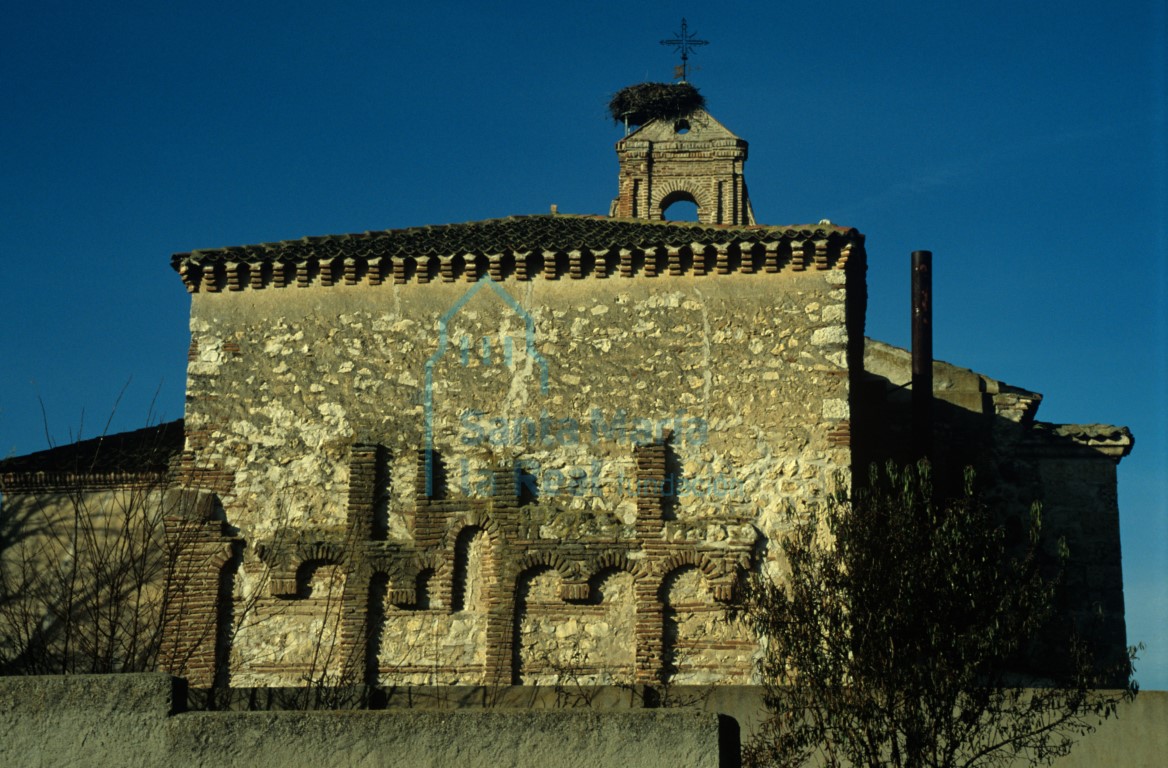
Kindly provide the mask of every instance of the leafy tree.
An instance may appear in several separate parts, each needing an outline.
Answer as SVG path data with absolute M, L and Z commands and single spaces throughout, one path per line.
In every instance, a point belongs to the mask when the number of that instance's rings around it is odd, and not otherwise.
M 1032 508 L 1027 534 L 1009 542 L 1002 519 L 973 492 L 973 473 L 967 470 L 962 494 L 937 502 L 927 462 L 912 468 L 873 471 L 866 487 L 852 496 L 837 493 L 820 511 L 796 526 L 782 546 L 789 572 L 779 585 L 762 575 L 750 581 L 738 610 L 763 642 L 762 672 L 767 683 L 766 703 L 771 714 L 744 755 L 748 764 L 792 766 L 810 761 L 827 766 L 1000 766 L 1014 763 L 1045 764 L 1069 752 L 1074 742 L 1137 693 L 1127 662 L 1119 675 L 1127 684 L 1117 691 L 1096 688 L 1109 678 L 1100 672 L 1086 643 L 1074 640 L 1058 672 L 1040 679 L 1028 674 L 1029 663 L 1052 624 L 1061 565 L 1068 553 L 1060 541 L 1053 556 L 1043 551 L 1039 508 Z

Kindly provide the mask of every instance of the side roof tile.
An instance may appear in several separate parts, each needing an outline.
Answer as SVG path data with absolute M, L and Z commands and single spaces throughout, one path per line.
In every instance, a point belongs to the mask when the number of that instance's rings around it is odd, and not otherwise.
M 150 427 L 93 438 L 24 455 L 0 460 L 0 490 L 10 491 L 15 489 L 65 482 L 70 478 L 105 476 L 160 476 L 167 473 L 172 459 L 183 450 L 184 442 L 184 422 L 180 419 Z

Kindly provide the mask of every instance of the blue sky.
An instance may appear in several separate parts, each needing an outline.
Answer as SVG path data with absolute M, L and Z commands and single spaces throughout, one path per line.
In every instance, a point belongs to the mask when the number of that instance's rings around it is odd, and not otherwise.
M 613 144 L 622 134 L 605 116 L 607 97 L 626 84 L 671 77 L 675 56 L 656 42 L 678 32 L 682 15 L 706 45 L 690 60 L 713 115 L 751 143 L 747 174 L 756 218 L 772 225 L 832 219 L 865 232 L 870 256 L 868 335 L 905 346 L 908 341 L 907 254 L 921 248 L 934 250 L 937 357 L 1044 394 L 1044 421 L 1128 424 L 1138 443 L 1119 469 L 1129 641 L 1149 644 L 1137 675 L 1145 688 L 1168 689 L 1168 424 L 1164 403 L 1168 368 L 1165 9 L 1159 2 L 918 3 L 824 2 L 682 4 L 661 2 L 359 3 L 88 3 L 43 1 L 10 6 L 0 33 L 0 212 L 0 457 L 46 447 L 41 401 L 54 442 L 106 430 L 118 431 L 182 415 L 189 300 L 167 261 L 173 251 L 548 211 L 606 213 L 617 186 Z

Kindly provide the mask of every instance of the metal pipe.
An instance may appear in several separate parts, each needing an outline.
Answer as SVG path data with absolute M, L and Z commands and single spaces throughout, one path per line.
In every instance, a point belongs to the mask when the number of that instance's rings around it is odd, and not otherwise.
M 932 453 L 933 413 L 933 348 L 932 325 L 932 251 L 919 250 L 912 252 L 911 292 L 912 296 L 912 434 L 914 459 L 928 459 Z

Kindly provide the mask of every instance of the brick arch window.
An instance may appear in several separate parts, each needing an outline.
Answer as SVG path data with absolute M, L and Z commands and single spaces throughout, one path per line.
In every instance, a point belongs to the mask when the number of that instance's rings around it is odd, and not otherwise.
M 242 552 L 236 549 L 220 568 L 218 575 L 215 626 L 214 661 L 212 687 L 217 690 L 224 690 L 230 685 L 231 663 L 231 655 L 235 632 L 236 607 L 235 602 L 237 576 L 242 562 Z
M 553 566 L 540 564 L 521 572 L 516 582 L 512 637 L 512 684 L 539 684 L 556 666 L 559 641 L 555 627 L 564 624 L 568 614 L 567 606 L 560 598 L 561 575 Z
M 686 564 L 674 569 L 663 580 L 659 595 L 663 610 L 662 659 L 661 679 L 676 681 L 679 675 L 689 676 L 696 662 L 701 663 L 695 658 L 698 636 L 702 629 L 702 615 L 715 606 L 704 574 L 694 565 Z
M 700 204 L 694 195 L 687 190 L 679 189 L 671 192 L 661 199 L 660 212 L 662 220 L 677 221 L 699 221 L 701 212 Z
M 753 655 L 758 646 L 754 636 L 742 622 L 729 620 L 714 596 L 720 586 L 712 582 L 709 570 L 696 565 L 682 564 L 670 571 L 662 582 L 659 594 L 662 610 L 662 664 L 659 674 L 660 680 L 683 684 L 749 683 Z
M 296 570 L 296 590 L 295 597 L 299 599 L 316 598 L 338 598 L 343 590 L 345 575 L 343 568 L 338 564 L 330 560 L 313 559 L 304 561 Z
M 467 610 L 473 611 L 480 610 L 485 606 L 484 559 L 487 555 L 487 537 L 485 532 L 480 526 L 468 526 L 459 533 L 455 542 L 454 563 L 451 591 L 451 611 L 456 612 Z
M 441 600 L 433 601 L 432 588 L 434 581 L 435 570 L 432 568 L 427 568 L 420 571 L 417 575 L 415 581 L 415 602 L 413 606 L 414 610 L 431 610 L 432 607 L 439 607 L 435 602 L 440 604 Z
M 380 658 L 383 647 L 383 639 L 388 617 L 386 607 L 390 579 L 387 573 L 374 573 L 370 579 L 367 600 L 365 636 L 364 681 L 367 685 L 377 685 L 380 680 Z

